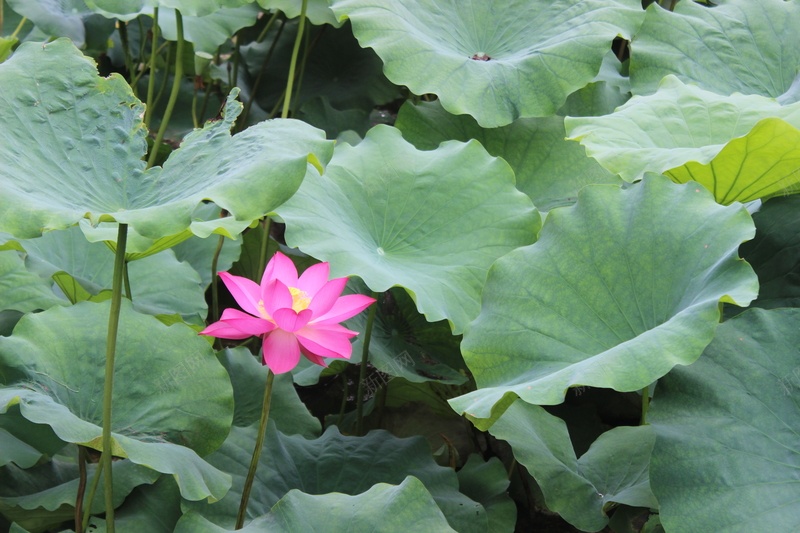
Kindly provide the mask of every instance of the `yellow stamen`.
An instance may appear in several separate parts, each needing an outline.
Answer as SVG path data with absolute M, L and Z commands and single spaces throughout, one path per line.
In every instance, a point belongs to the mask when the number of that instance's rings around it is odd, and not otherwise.
M 299 313 L 301 311 L 307 309 L 311 301 L 306 292 L 301 290 L 294 287 L 288 287 L 293 300 L 292 308 L 294 311 Z

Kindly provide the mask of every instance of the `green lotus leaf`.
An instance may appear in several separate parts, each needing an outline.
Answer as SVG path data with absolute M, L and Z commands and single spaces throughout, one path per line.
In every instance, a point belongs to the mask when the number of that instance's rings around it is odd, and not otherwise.
M 771 308 L 788 307 L 800 307 L 800 280 L 797 275 L 800 270 L 800 209 L 800 197 L 795 195 L 784 198 L 774 198 L 765 203 L 753 216 L 756 227 L 756 234 L 753 240 L 743 244 L 740 249 L 741 256 L 751 264 L 758 276 L 760 285 L 758 298 L 752 303 L 751 307 Z
M 419 151 L 403 140 L 399 131 L 388 126 L 379 125 L 372 129 L 358 146 L 340 145 L 324 176 L 309 175 L 297 193 L 276 211 L 287 224 L 286 242 L 319 259 L 330 262 L 332 275 L 339 276 L 354 274 L 360 276 L 372 290 L 382 292 L 395 285 L 406 287 L 429 322 L 448 319 L 454 332 L 459 333 L 478 314 L 480 294 L 488 268 L 496 259 L 515 248 L 534 242 L 541 220 L 529 198 L 515 189 L 513 171 L 504 161 L 491 157 L 476 140 L 465 144 L 453 141 L 444 143 L 434 151 Z
M 317 25 L 329 24 L 337 28 L 341 26 L 342 22 L 337 19 L 330 7 L 328 0 L 307 0 L 307 5 L 306 16 L 312 24 Z M 289 19 L 300 16 L 301 10 L 302 0 L 257 0 L 259 5 L 266 10 L 281 10 Z
M 0 229 L 26 239 L 40 235 L 43 230 L 67 227 L 86 217 L 94 223 L 112 220 L 130 225 L 134 232 L 151 239 L 177 234 L 189 227 L 193 210 L 204 200 L 212 200 L 240 220 L 256 220 L 287 199 L 295 191 L 306 172 L 308 159 L 326 163 L 333 145 L 322 138 L 323 133 L 295 120 L 279 120 L 263 123 L 232 137 L 228 132 L 242 106 L 229 95 L 224 118 L 188 135 L 180 148 L 172 153 L 164 166 L 144 170 L 145 130 L 142 120 L 143 107 L 120 76 L 98 77 L 93 63 L 64 39 L 43 45 L 25 42 L 10 59 L 0 66 L 0 144 L 0 182 L 4 190 L 0 206 L 5 216 L 0 221 Z
M 132 294 L 133 308 L 140 312 L 150 314 L 179 314 L 187 316 L 198 315 L 205 317 L 207 310 L 204 291 L 199 274 L 188 264 L 179 262 L 171 250 L 165 251 L 128 264 L 128 269 Z M 28 254 L 26 261 L 29 269 L 47 280 L 58 273 L 67 273 L 77 282 L 80 288 L 92 295 L 98 295 L 112 286 L 114 255 L 103 243 L 90 243 L 84 238 L 79 228 L 73 227 L 66 230 L 48 232 L 39 238 L 21 241 Z
M 45 532 L 75 517 L 74 505 L 79 483 L 79 472 L 74 457 L 57 457 L 52 460 L 31 469 L 25 470 L 15 467 L 6 467 L 0 471 L 4 482 L 0 491 L 0 513 L 31 531 Z M 115 461 L 113 465 L 114 502 L 117 507 L 136 486 L 152 483 L 159 477 L 158 473 L 128 461 Z M 85 506 L 91 506 L 93 513 L 102 513 L 104 509 L 103 480 L 101 480 L 91 502 L 87 499 Z M 87 478 L 92 479 L 96 474 L 97 464 L 90 464 L 87 468 Z
M 661 176 L 653 176 L 627 189 L 602 185 L 586 186 L 580 193 L 576 206 L 550 211 L 537 243 L 510 253 L 491 268 L 484 292 L 481 313 L 465 332 L 461 350 L 480 390 L 449 401 L 457 412 L 465 413 L 482 429 L 489 427 L 518 396 L 528 403 L 553 406 L 562 402 L 568 386 L 603 387 L 625 392 L 640 390 L 668 372 L 673 366 L 690 364 L 697 359 L 713 337 L 720 318 L 719 301 L 745 306 L 757 296 L 757 277 L 748 264 L 737 258 L 738 245 L 754 236 L 753 221 L 743 206 L 719 206 L 702 186 L 693 183 L 678 185 Z
M 18 252 L 14 250 L 0 251 L 0 310 L 14 310 L 25 313 L 40 309 L 47 309 L 55 305 L 61 305 L 65 303 L 51 290 L 51 285 L 40 277 L 30 272 L 26 268 L 23 260 Z
M 150 13 L 154 7 L 176 9 L 186 16 L 201 17 L 213 14 L 225 8 L 235 8 L 253 3 L 253 0 L 85 0 L 87 6 L 99 13 L 110 18 L 118 18 L 122 20 L 130 20 L 142 13 Z
M 489 531 L 497 533 L 514 531 L 517 517 L 516 506 L 507 491 L 509 484 L 508 474 L 502 462 L 496 457 L 491 457 L 488 461 L 484 461 L 476 454 L 471 454 L 463 466 L 457 473 L 460 491 L 472 499 L 481 503 L 487 511 L 489 522 Z
M 639 179 L 648 171 L 659 173 L 677 168 L 689 162 L 705 165 L 715 159 L 732 140 L 747 135 L 761 119 L 778 118 L 795 127 L 800 127 L 800 104 L 782 106 L 773 99 L 756 95 L 734 94 L 730 96 L 722 96 L 684 83 L 670 74 L 664 79 L 655 94 L 647 96 L 635 96 L 610 115 L 599 117 L 566 117 L 565 122 L 567 134 L 570 139 L 579 141 L 586 147 L 587 153 L 607 169 L 628 181 Z M 743 150 L 753 150 L 759 141 L 748 147 L 746 140 L 725 153 L 733 158 L 740 157 Z M 769 128 L 756 132 L 761 142 L 769 137 Z M 777 139 L 778 156 L 787 151 Z M 723 182 L 718 188 L 725 189 L 730 188 L 730 182 Z M 724 180 L 731 180 L 726 176 L 720 176 Z M 715 161 L 718 166 L 723 161 Z M 724 163 L 734 165 L 729 160 Z
M 29 468 L 37 463 L 43 454 L 31 445 L 19 439 L 5 429 L 0 428 L 0 467 L 13 463 L 24 469 Z
M 392 289 L 380 297 L 370 340 L 370 363 L 387 376 L 404 378 L 413 383 L 429 381 L 451 384 L 462 384 L 467 381 L 465 365 L 459 351 L 459 338 L 452 335 L 449 325 L 444 321 L 433 323 L 427 321 L 417 310 L 412 298 L 403 289 Z M 360 333 L 366 331 L 368 313 L 362 313 L 346 321 L 345 326 Z M 353 354 L 360 354 L 363 350 L 363 335 L 359 335 L 353 342 Z M 369 291 L 363 284 L 355 280 L 350 283 L 356 293 L 365 294 Z M 378 374 L 367 384 L 376 389 L 383 384 L 384 377 Z
M 116 380 L 125 385 L 115 388 L 113 419 L 114 454 L 161 472 L 176 475 L 184 497 L 198 499 L 210 496 L 220 498 L 227 488 L 226 476 L 200 460 L 197 454 L 205 455 L 219 447 L 227 435 L 233 415 L 233 395 L 227 374 L 215 357 L 208 343 L 185 325 L 164 326 L 155 318 L 135 312 L 123 301 L 118 338 Z M 57 307 L 35 315 L 26 315 L 17 325 L 12 336 L 0 338 L 0 363 L 6 388 L 0 389 L 0 407 L 4 412 L 9 406 L 19 404 L 23 416 L 32 422 L 50 425 L 61 440 L 100 449 L 106 330 L 110 303 L 86 303 L 66 308 Z
M 258 421 L 262 410 L 264 389 L 267 377 L 267 368 L 259 362 L 260 355 L 255 356 L 244 347 L 223 350 L 217 356 L 228 371 L 233 387 L 235 406 L 233 424 L 242 427 L 246 427 Z M 290 374 L 276 376 L 273 387 L 270 418 L 276 425 L 278 430 L 287 435 L 297 434 L 309 438 L 318 437 L 322 429 L 319 420 L 310 413 L 297 394 Z
M 247 511 L 248 520 L 267 514 L 292 488 L 309 494 L 318 495 L 336 492 L 354 496 L 365 492 L 377 483 L 400 484 L 408 476 L 414 476 L 421 481 L 453 528 L 466 533 L 487 531 L 487 515 L 483 506 L 459 492 L 457 476 L 452 469 L 435 465 L 427 442 L 421 437 L 399 439 L 382 430 L 369 432 L 365 437 L 341 436 L 336 426 L 329 426 L 321 437 L 309 441 L 301 436 L 284 436 L 270 421 L 265 440 L 265 451 L 261 456 Z M 223 500 L 210 506 L 202 502 L 193 502 L 185 505 L 185 509 L 197 511 L 212 522 L 220 526 L 229 527 L 234 525 L 244 479 L 247 473 L 258 428 L 256 424 L 247 428 L 234 426 L 226 442 L 219 450 L 206 458 L 210 463 L 232 475 L 234 480 L 232 488 Z
M 800 189 L 800 130 L 778 118 L 770 118 L 759 121 L 747 135 L 732 140 L 707 164 L 691 162 L 663 173 L 679 183 L 694 181 L 700 183 L 713 192 L 718 203 L 746 202 L 796 192 Z
M 46 35 L 57 37 L 66 37 L 72 40 L 75 46 L 83 48 L 87 39 L 85 24 L 86 19 L 96 15 L 92 10 L 88 8 L 84 0 L 63 0 L 56 2 L 45 0 L 6 0 L 11 9 L 30 20 Z M 113 24 L 111 24 L 106 35 L 110 34 L 113 29 Z
M 632 427 L 620 426 L 602 434 L 581 457 L 577 458 L 565 423 L 538 406 L 516 400 L 491 428 L 491 434 L 510 443 L 515 457 L 537 481 L 543 493 L 548 509 L 558 513 L 571 524 L 583 531 L 601 531 L 608 523 L 607 510 L 615 504 L 645 507 L 658 507 L 649 487 L 648 470 L 655 435 L 648 426 Z
M 222 8 L 210 14 L 203 16 L 183 16 L 184 34 L 184 40 L 193 43 L 195 52 L 216 53 L 218 47 L 232 37 L 238 30 L 251 26 L 256 22 L 259 11 L 254 3 L 231 8 Z M 171 41 L 177 41 L 177 27 L 175 9 L 161 8 L 158 15 L 158 23 L 163 39 Z
M 364 531 L 399 532 L 412 531 L 445 533 L 457 531 L 450 526 L 423 483 L 413 476 L 408 476 L 397 486 L 381 483 L 376 484 L 368 490 L 358 495 L 350 495 L 335 493 L 316 495 L 307 494 L 297 490 L 291 490 L 273 506 L 269 514 L 256 518 L 238 532 L 255 533 L 266 531 L 277 533 L 293 533 L 299 531 Z M 224 533 L 234 530 L 217 526 L 197 513 L 191 511 L 183 515 L 176 529 L 176 533 Z
M 508 126 L 492 129 L 481 128 L 470 116 L 456 116 L 446 112 L 438 102 L 415 104 L 407 103 L 401 108 L 395 126 L 402 131 L 405 138 L 420 150 L 433 150 L 442 142 L 452 139 L 462 141 L 477 139 L 491 155 L 505 159 L 515 172 L 517 188 L 528 195 L 539 209 L 545 211 L 572 201 L 577 197 L 577 191 L 585 185 L 593 183 L 621 183 L 620 179 L 607 171 L 591 158 L 587 157 L 582 146 L 564 139 L 565 133 L 562 117 L 518 119 Z
M 797 75 L 800 64 L 800 50 L 792 44 L 797 29 L 800 24 L 800 4 L 778 0 L 765 0 L 758 2 L 743 0 L 725 0 L 712 8 L 690 1 L 678 2 L 671 13 L 655 3 L 648 8 L 642 25 L 631 44 L 630 78 L 634 94 L 654 93 L 664 75 L 674 74 L 684 81 L 720 94 L 742 93 L 778 97 L 788 89 Z
M 186 447 L 166 442 L 160 442 L 158 436 L 138 435 L 136 439 L 115 432 L 114 436 L 113 451 L 115 456 L 126 456 L 131 462 L 159 472 L 173 475 L 178 483 L 182 497 L 189 500 L 199 500 L 207 498 L 212 501 L 220 499 L 230 487 L 230 476 L 214 468 L 200 458 L 196 452 Z M 100 447 L 101 439 L 101 428 L 74 415 L 69 409 L 46 394 L 35 392 L 25 388 L 6 387 L 0 389 L 0 416 L 6 408 L 18 405 L 23 415 L 33 422 L 50 425 L 59 437 L 69 442 L 74 442 L 96 448 Z
M 630 99 L 630 82 L 627 71 L 628 61 L 620 62 L 613 50 L 609 50 L 605 56 L 599 72 L 592 82 L 569 96 L 564 106 L 558 110 L 558 114 L 564 116 L 598 116 L 612 113 L 615 109 Z
M 618 35 L 631 36 L 643 18 L 640 2 L 632 0 L 574 0 L 538 1 L 516 0 L 500 4 L 478 0 L 405 0 L 388 3 L 374 0 L 335 0 L 330 7 L 340 19 L 350 18 L 354 33 L 363 47 L 373 48 L 383 61 L 385 74 L 394 83 L 407 86 L 415 94 L 436 93 L 446 110 L 454 114 L 471 114 L 482 127 L 496 127 L 506 125 L 521 117 L 540 117 L 554 114 L 564 103 L 569 94 L 588 84 L 597 74 L 606 51 Z
M 715 338 L 697 362 L 685 368 L 677 368 L 658 383 L 648 418 L 657 435 L 651 463 L 651 486 L 658 500 L 661 520 L 665 530 L 746 532 L 759 531 L 794 531 L 800 527 L 796 503 L 800 498 L 800 488 L 796 473 L 800 467 L 800 454 L 797 443 L 797 428 L 800 424 L 800 367 L 798 361 L 800 309 L 752 309 L 722 324 Z

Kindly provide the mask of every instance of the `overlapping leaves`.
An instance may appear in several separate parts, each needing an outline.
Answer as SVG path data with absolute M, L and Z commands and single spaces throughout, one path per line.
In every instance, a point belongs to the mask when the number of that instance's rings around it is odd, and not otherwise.
M 59 40 L 44 46 L 25 43 L 0 68 L 0 119 L 5 124 L 0 139 L 6 148 L 0 154 L 0 180 L 5 192 L 0 201 L 4 214 L 0 228 L 19 237 L 33 237 L 48 229 L 64 228 L 86 217 L 94 223 L 113 220 L 130 225 L 134 232 L 152 239 L 179 233 L 191 225 L 191 214 L 199 203 L 210 198 L 240 220 L 255 220 L 287 199 L 296 190 L 306 172 L 309 156 L 318 164 L 328 160 L 332 144 L 323 140 L 323 133 L 295 120 L 266 122 L 231 138 L 229 130 L 242 106 L 229 97 L 224 118 L 186 136 L 182 147 L 174 152 L 164 166 L 144 170 L 145 129 L 141 121 L 143 108 L 121 77 L 98 78 L 93 64 L 67 41 Z
M 763 198 L 795 190 L 800 182 L 800 174 L 796 170 L 800 155 L 797 142 L 800 137 L 800 104 L 782 106 L 773 99 L 755 95 L 738 94 L 723 96 L 689 85 L 670 75 L 666 77 L 655 94 L 643 97 L 635 97 L 610 115 L 599 117 L 568 117 L 566 121 L 567 135 L 585 145 L 590 156 L 594 157 L 607 169 L 630 181 L 639 179 L 647 172 L 665 173 L 678 182 L 697 181 L 713 192 L 718 202 L 725 203 Z

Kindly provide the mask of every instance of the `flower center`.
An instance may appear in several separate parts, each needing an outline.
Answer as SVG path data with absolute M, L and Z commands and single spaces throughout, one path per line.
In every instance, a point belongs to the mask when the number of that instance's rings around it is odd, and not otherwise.
M 301 290 L 294 287 L 288 287 L 293 300 L 292 307 L 294 311 L 299 313 L 301 311 L 307 309 L 311 301 L 306 292 Z

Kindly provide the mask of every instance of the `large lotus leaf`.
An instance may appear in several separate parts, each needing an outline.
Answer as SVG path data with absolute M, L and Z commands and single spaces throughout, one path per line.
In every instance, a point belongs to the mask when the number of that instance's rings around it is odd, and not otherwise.
M 256 22 L 259 11 L 254 2 L 240 7 L 230 8 L 222 8 L 205 16 L 183 16 L 184 40 L 193 43 L 195 52 L 215 53 L 219 47 L 234 35 L 240 29 L 251 26 Z M 176 11 L 173 9 L 163 8 L 159 10 L 158 23 L 163 39 L 171 41 L 177 41 Z
M 758 275 L 760 287 L 758 298 L 750 305 L 763 308 L 800 307 L 800 196 L 793 195 L 785 198 L 774 198 L 765 203 L 753 216 L 756 227 L 756 234 L 753 240 L 743 244 L 740 249 L 741 256 L 750 263 Z
M 516 0 L 499 3 L 480 0 L 400 0 L 389 3 L 372 0 L 335 0 L 331 7 L 339 19 L 350 18 L 354 33 L 363 47 L 373 48 L 383 61 L 386 76 L 395 83 L 407 86 L 416 94 L 434 93 L 439 96 L 445 109 L 453 114 L 471 114 L 482 127 L 504 126 L 521 117 L 538 117 L 551 115 L 564 104 L 568 95 L 586 85 L 594 78 L 613 39 L 620 35 L 631 37 L 644 15 L 637 0 Z
M 200 278 L 190 265 L 178 261 L 170 249 L 128 264 L 128 268 L 134 309 L 143 313 L 158 314 L 205 315 L 207 310 L 204 293 Z M 21 241 L 28 254 L 26 261 L 30 269 L 48 279 L 58 272 L 65 272 L 74 278 L 79 285 L 94 296 L 104 290 L 110 290 L 113 274 L 114 254 L 103 243 L 89 243 L 83 236 L 79 228 L 73 227 L 66 230 L 49 232 L 36 239 Z
M 416 104 L 405 103 L 398 114 L 396 127 L 402 131 L 405 138 L 421 150 L 434 150 L 441 142 L 452 139 L 463 141 L 477 139 L 491 155 L 505 159 L 515 172 L 517 188 L 531 197 L 537 208 L 544 211 L 575 200 L 579 188 L 592 183 L 621 183 L 620 178 L 609 173 L 593 159 L 586 156 L 584 148 L 576 143 L 565 140 L 564 118 L 556 116 L 541 118 L 518 119 L 508 126 L 491 129 L 481 128 L 470 116 L 456 116 L 446 112 L 438 102 Z
M 629 181 L 639 179 L 648 171 L 660 173 L 693 161 L 705 165 L 717 156 L 729 142 L 750 132 L 759 121 L 766 118 L 779 118 L 794 126 L 800 126 L 800 104 L 782 106 L 773 99 L 756 95 L 740 95 L 722 96 L 684 83 L 670 75 L 665 78 L 654 95 L 635 96 L 611 115 L 596 117 L 566 118 L 565 122 L 568 138 L 580 141 L 587 149 L 587 154 L 597 159 L 604 167 Z
M 192 212 L 199 203 L 210 198 L 240 220 L 256 220 L 287 199 L 296 189 L 307 171 L 307 160 L 327 161 L 333 143 L 323 140 L 323 133 L 298 121 L 280 120 L 263 123 L 231 138 L 229 130 L 242 106 L 229 97 L 224 118 L 188 135 L 179 149 L 173 152 L 164 166 L 144 170 L 145 130 L 142 121 L 143 107 L 120 76 L 98 77 L 93 63 L 64 39 L 44 45 L 24 43 L 10 59 L 0 66 L 0 143 L 0 179 L 4 192 L 0 201 L 0 229 L 24 238 L 39 236 L 43 230 L 67 227 L 86 217 L 95 222 L 113 220 L 131 225 L 133 231 L 151 239 L 177 234 L 190 226 Z
M 127 303 L 122 308 L 118 338 L 113 420 L 114 453 L 164 473 L 176 473 L 185 497 L 203 498 L 212 494 L 218 498 L 226 489 L 224 476 L 197 458 L 218 448 L 227 435 L 233 415 L 233 397 L 227 373 L 217 361 L 209 345 L 190 328 L 179 323 L 168 328 L 154 318 L 134 312 Z M 38 314 L 25 316 L 17 325 L 12 336 L 0 338 L 0 364 L 6 389 L 0 389 L 0 405 L 4 411 L 11 405 L 19 404 L 23 416 L 32 422 L 50 425 L 62 440 L 100 449 L 106 330 L 110 303 L 95 304 L 86 302 L 67 308 L 57 307 Z M 180 446 L 165 441 L 178 442 Z
M 337 28 L 341 26 L 342 22 L 338 21 L 330 7 L 328 0 L 307 0 L 306 16 L 311 23 L 315 25 L 329 24 Z M 294 18 L 300 16 L 301 10 L 302 0 L 257 0 L 259 5 L 266 10 L 280 10 L 289 18 Z
M 425 486 L 453 528 L 466 533 L 487 531 L 487 515 L 483 506 L 460 493 L 455 472 L 434 462 L 427 442 L 421 437 L 399 439 L 384 431 L 373 431 L 362 437 L 341 436 L 336 426 L 330 426 L 321 437 L 310 441 L 300 436 L 284 436 L 270 422 L 250 499 L 247 514 L 250 519 L 266 514 L 290 490 L 297 489 L 309 494 L 317 495 L 335 492 L 352 495 L 361 494 L 377 483 L 399 484 L 409 475 L 417 477 Z M 186 504 L 187 508 L 196 510 L 216 524 L 228 527 L 235 522 L 243 482 L 247 473 L 258 428 L 256 424 L 247 428 L 233 427 L 229 437 L 221 448 L 207 458 L 210 463 L 232 475 L 234 480 L 232 488 L 223 500 L 211 505 L 198 502 Z
M 795 192 L 800 188 L 800 130 L 778 118 L 770 118 L 759 121 L 747 135 L 731 140 L 707 165 L 692 161 L 663 173 L 679 183 L 694 181 L 700 183 L 713 192 L 718 203 L 747 202 Z
M 657 433 L 651 463 L 651 486 L 658 500 L 661 521 L 667 531 L 714 531 L 737 532 L 770 531 L 797 531 L 800 527 L 797 504 L 800 494 L 797 472 L 800 467 L 797 433 L 800 422 L 798 399 L 800 392 L 800 328 L 800 309 L 759 310 L 754 308 L 721 325 L 714 340 L 697 362 L 687 368 L 677 368 L 658 383 L 648 419 Z
M 444 143 L 434 151 L 419 151 L 403 140 L 399 131 L 388 126 L 379 125 L 372 129 L 358 146 L 340 145 L 324 176 L 309 175 L 296 195 L 276 211 L 287 224 L 286 242 L 317 258 L 331 263 L 331 273 L 336 276 L 357 274 L 375 291 L 384 291 L 395 285 L 403 286 L 412 294 L 420 311 L 432 322 L 448 318 L 455 333 L 460 333 L 466 324 L 478 314 L 480 294 L 488 268 L 496 259 L 515 248 L 534 242 L 541 221 L 529 198 L 515 189 L 513 171 L 504 161 L 491 157 L 476 140 L 465 144 L 453 141 Z
M 136 17 L 139 13 L 150 12 L 155 7 L 176 9 L 187 16 L 201 17 L 215 13 L 225 8 L 235 8 L 253 3 L 254 0 L 85 0 L 87 5 L 97 12 L 111 18 L 118 18 L 122 20 L 129 20 Z
M 1 471 L 3 482 L 0 492 L 0 512 L 10 519 L 15 521 L 30 531 L 44 531 L 73 518 L 75 513 L 74 506 L 79 483 L 78 467 L 72 458 L 57 457 L 50 461 L 27 470 L 9 466 Z M 113 465 L 114 506 L 119 506 L 130 492 L 137 486 L 152 483 L 159 477 L 158 473 L 128 461 L 115 461 Z M 92 501 L 86 500 L 85 506 L 91 505 L 92 512 L 101 513 L 104 509 L 103 480 L 101 479 Z M 97 473 L 97 464 L 89 464 L 87 470 L 87 478 L 91 480 Z
M 558 513 L 566 520 L 583 531 L 600 531 L 609 523 L 606 513 L 615 503 L 641 507 L 658 507 L 649 487 L 648 470 L 655 435 L 648 426 L 633 427 L 621 426 L 602 434 L 582 457 L 577 458 L 565 423 L 538 406 L 516 401 L 491 428 L 491 433 L 511 445 L 515 459 L 523 465 L 536 480 L 542 490 L 548 509 Z
M 14 250 L 0 251 L 0 310 L 15 310 L 25 313 L 39 309 L 45 309 L 64 303 L 51 289 L 51 285 L 41 278 L 27 270 L 23 260 L 18 252 Z
M 642 389 L 668 372 L 675 364 L 689 364 L 696 360 L 713 337 L 720 317 L 719 301 L 745 306 L 757 295 L 757 279 L 749 264 L 737 258 L 738 245 L 754 236 L 753 221 L 743 206 L 719 206 L 705 189 L 694 183 L 678 185 L 661 176 L 652 176 L 626 190 L 598 184 L 582 189 L 576 206 L 550 211 L 537 243 L 510 253 L 491 268 L 484 292 L 481 313 L 465 332 L 461 350 L 480 390 L 450 401 L 457 411 L 465 413 L 484 429 L 518 396 L 528 403 L 553 406 L 562 402 L 568 386 L 604 387 L 627 392 Z
M 633 91 L 638 94 L 653 93 L 664 75 L 675 74 L 683 80 L 720 94 L 742 93 L 778 97 L 790 87 L 800 67 L 800 50 L 793 44 L 797 28 L 800 24 L 800 4 L 780 0 L 764 0 L 757 2 L 746 0 L 726 0 L 711 8 L 689 1 L 677 2 L 673 13 L 661 8 L 657 2 L 649 7 L 641 27 L 631 44 L 630 74 Z
M 245 427 L 251 425 L 259 420 L 262 408 L 264 388 L 266 383 L 268 369 L 259 362 L 261 356 L 255 356 L 245 348 L 224 349 L 218 356 L 230 375 L 234 393 L 234 425 Z M 320 421 L 311 414 L 298 396 L 290 374 L 275 376 L 272 395 L 270 419 L 274 422 L 281 433 L 289 435 L 298 434 L 308 438 L 317 437 L 321 431 Z
M 335 493 L 316 495 L 307 494 L 297 490 L 291 490 L 273 506 L 269 514 L 256 518 L 239 531 L 246 533 L 258 533 L 266 531 L 274 533 L 294 533 L 300 531 L 329 531 L 357 533 L 367 531 L 391 533 L 412 531 L 445 533 L 454 532 L 421 481 L 409 475 L 397 486 L 381 483 L 373 485 L 369 490 L 357 495 L 350 495 Z M 197 513 L 191 511 L 182 516 L 175 533 L 225 533 L 233 530 L 215 525 Z

